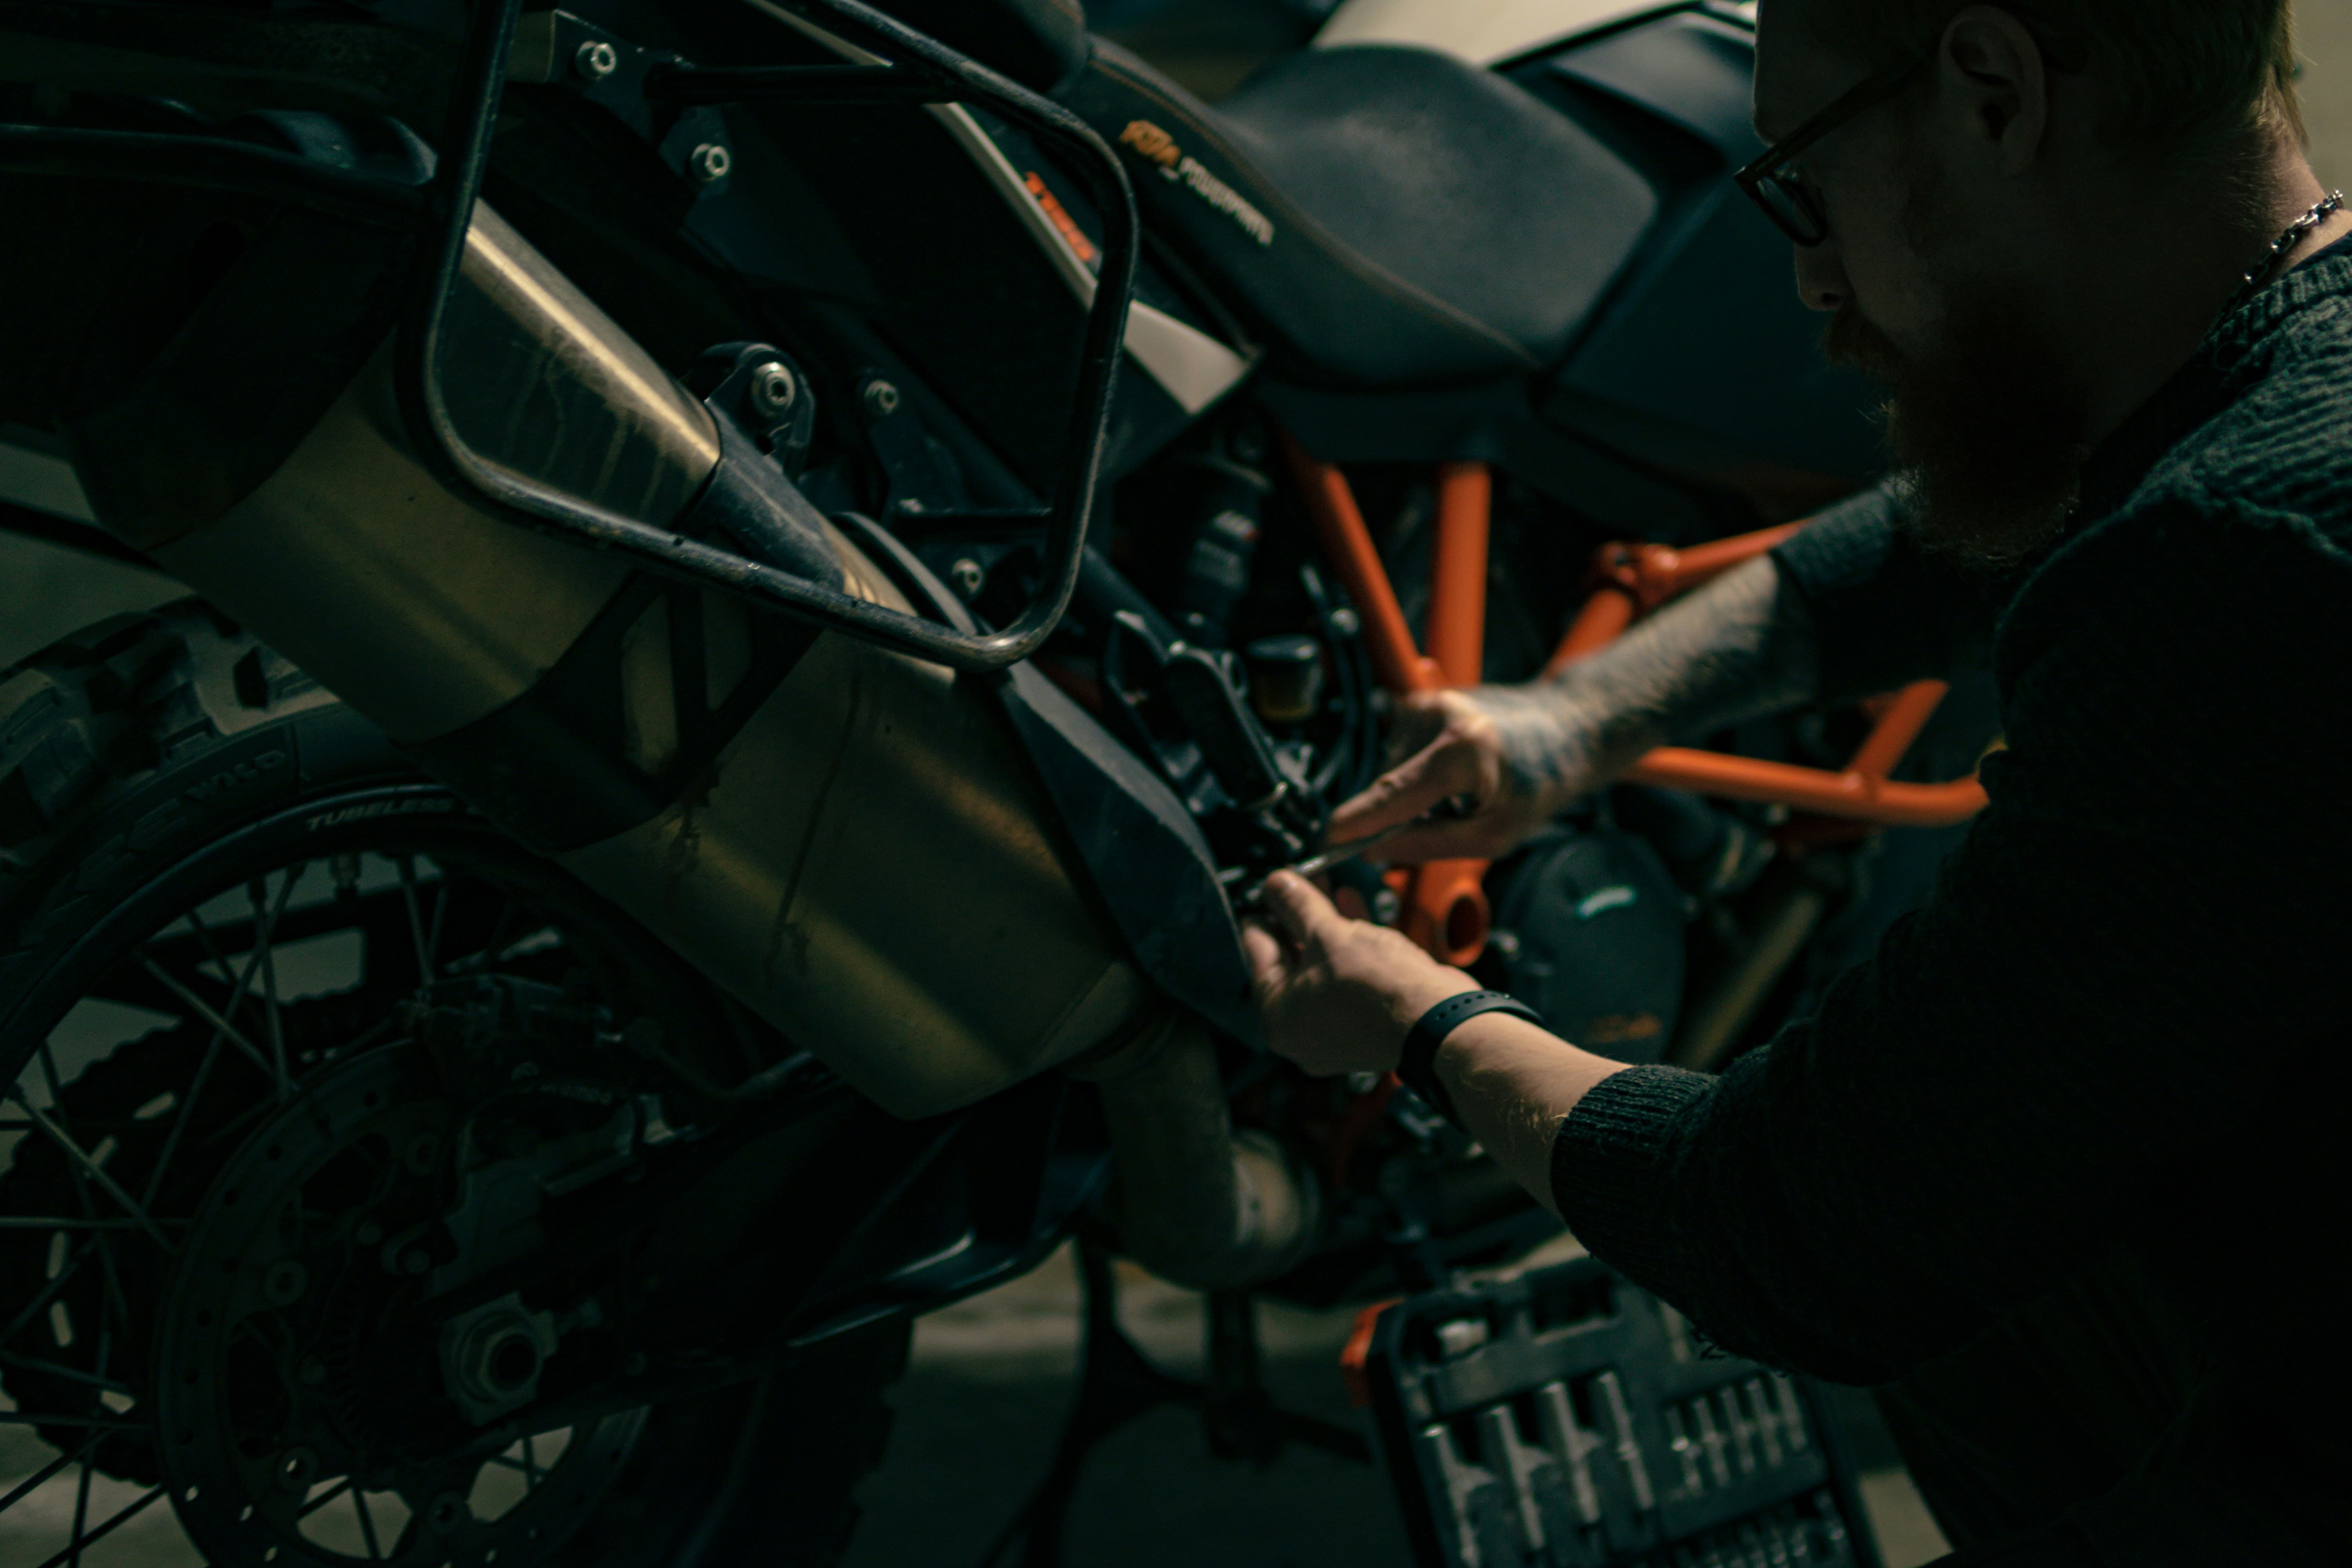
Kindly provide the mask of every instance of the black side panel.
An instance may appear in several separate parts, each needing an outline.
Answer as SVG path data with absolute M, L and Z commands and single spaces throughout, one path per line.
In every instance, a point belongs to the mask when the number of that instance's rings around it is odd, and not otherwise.
M 1205 839 L 1171 791 L 1031 664 L 1013 666 L 1003 689 L 1005 704 L 1101 897 L 1142 970 L 1155 984 L 1230 1036 L 1255 1045 L 1262 1040 L 1247 961 Z
M 1246 956 L 1209 846 L 1182 804 L 1160 778 L 1030 663 L 1023 662 L 999 677 L 1001 697 L 1098 896 L 1142 972 L 1160 988 L 1234 1038 L 1255 1045 L 1262 1040 Z M 969 612 L 909 550 L 877 525 L 855 516 L 841 519 L 908 595 L 964 630 L 972 626 Z
M 727 121 L 742 151 L 721 203 L 765 207 L 764 224 L 787 237 L 801 225 L 796 205 L 811 196 L 824 208 L 828 249 L 834 226 L 870 292 L 859 304 L 868 326 L 942 395 L 1034 494 L 1049 493 L 1070 406 L 1084 319 L 1073 295 L 1010 206 L 940 121 L 919 106 L 770 105 L 730 107 Z M 577 9 L 646 47 L 673 48 L 699 62 L 839 65 L 840 58 L 743 0 L 674 0 L 662 6 L 583 2 Z M 731 264 L 757 275 L 766 269 L 755 254 L 729 257 Z M 770 150 L 789 160 L 790 178 L 777 179 Z M 975 0 L 952 0 L 935 8 L 979 7 Z

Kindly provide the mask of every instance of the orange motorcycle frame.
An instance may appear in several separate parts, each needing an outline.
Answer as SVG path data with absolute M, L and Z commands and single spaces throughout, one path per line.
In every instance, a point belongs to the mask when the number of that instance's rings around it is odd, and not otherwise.
M 1481 679 L 1492 498 L 1492 473 L 1484 462 L 1447 462 L 1436 469 L 1437 524 L 1426 626 L 1428 653 L 1420 650 L 1344 473 L 1286 437 L 1286 450 L 1322 553 L 1358 608 L 1371 663 L 1383 686 L 1396 695 L 1475 684 Z M 1650 752 L 1626 775 L 1627 781 L 1756 803 L 1875 826 L 1934 826 L 1963 822 L 1983 808 L 1987 797 L 1974 776 L 1931 785 L 1890 778 L 1948 690 L 1944 682 L 1922 681 L 1871 704 L 1874 728 L 1843 771 L 1830 771 L 1687 748 L 1663 748 Z M 1547 667 L 1548 677 L 1608 645 L 1654 609 L 1780 545 L 1803 525 L 1790 524 L 1681 550 L 1644 543 L 1611 543 L 1596 554 L 1592 591 Z M 1402 902 L 1400 923 L 1410 936 L 1446 963 L 1468 964 L 1484 950 L 1491 919 L 1483 886 L 1487 862 L 1454 859 L 1391 873 Z

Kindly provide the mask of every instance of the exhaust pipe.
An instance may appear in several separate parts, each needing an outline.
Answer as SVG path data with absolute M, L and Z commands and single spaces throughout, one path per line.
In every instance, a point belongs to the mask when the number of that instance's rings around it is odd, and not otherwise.
M 528 531 L 441 487 L 413 448 L 397 395 L 383 283 L 400 265 L 373 235 L 295 213 L 270 226 L 152 360 L 67 427 L 101 521 L 302 666 L 511 830 L 635 917 L 709 977 L 896 1115 L 940 1115 L 1083 1056 L 1109 1115 L 1120 1228 L 1135 1258 L 1170 1280 L 1203 1289 L 1267 1279 L 1297 1263 L 1314 1237 L 1314 1182 L 1268 1138 L 1233 1131 L 1208 1028 L 1147 982 L 1083 883 L 1034 768 L 986 684 L 938 664 L 750 611 L 731 595 L 635 574 L 625 558 Z M 736 437 L 493 211 L 476 205 L 446 317 L 450 419 L 482 460 L 680 536 L 702 528 L 705 504 L 763 460 L 726 461 Z M 807 575 L 904 616 L 914 611 L 887 572 L 792 493 Z
M 1151 1272 L 1176 1284 L 1204 1290 L 1248 1285 L 1275 1278 L 1302 1262 L 1317 1233 L 1320 1194 L 1312 1173 L 1270 1136 L 1233 1128 L 1213 1043 L 1206 1027 L 1187 1015 L 1158 1017 L 1129 1041 L 1107 1054 L 1067 1065 L 1063 1070 L 1100 1089 L 1113 1151 L 1112 1219 L 1126 1252 Z

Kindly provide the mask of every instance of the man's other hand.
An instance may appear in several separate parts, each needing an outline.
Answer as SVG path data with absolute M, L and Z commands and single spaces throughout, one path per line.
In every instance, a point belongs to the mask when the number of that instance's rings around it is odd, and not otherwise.
M 1293 873 L 1278 872 L 1265 883 L 1261 915 L 1243 926 L 1270 1047 L 1317 1077 L 1394 1068 L 1407 1031 L 1430 1007 L 1479 985 L 1468 973 L 1442 965 L 1397 931 L 1348 918 L 1315 886 Z
M 1602 783 L 1591 723 L 1557 685 L 1419 692 L 1405 699 L 1390 731 L 1391 754 L 1403 759 L 1361 794 L 1336 808 L 1326 840 L 1340 847 L 1428 814 L 1446 800 L 1461 797 L 1475 805 L 1469 816 L 1411 829 L 1382 844 L 1372 858 L 1405 865 L 1433 859 L 1496 859 L 1517 847 L 1575 798 Z

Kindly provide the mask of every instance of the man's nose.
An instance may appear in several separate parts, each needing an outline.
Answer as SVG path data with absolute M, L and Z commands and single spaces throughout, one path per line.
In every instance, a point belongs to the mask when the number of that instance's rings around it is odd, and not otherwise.
M 1796 282 L 1806 307 L 1818 311 L 1835 312 L 1851 297 L 1852 286 L 1843 268 L 1841 249 L 1833 238 L 1815 247 L 1796 247 Z

